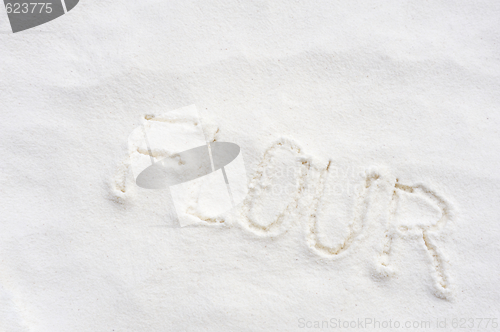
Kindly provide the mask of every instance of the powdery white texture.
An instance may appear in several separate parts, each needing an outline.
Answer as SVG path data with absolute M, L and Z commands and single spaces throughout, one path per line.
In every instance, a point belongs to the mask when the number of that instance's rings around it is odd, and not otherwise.
M 201 146 L 206 144 L 201 122 L 198 117 L 196 106 L 192 105 L 180 109 L 165 113 L 159 116 L 151 115 L 145 115 L 142 126 L 136 128 L 130 135 L 128 141 L 130 160 L 130 164 L 135 179 L 146 168 L 152 165 L 153 162 L 157 162 L 164 158 L 180 152 Z
M 132 170 L 133 180 L 137 181 L 138 176 L 147 168 L 168 158 L 170 162 L 179 163 L 192 163 L 189 167 L 183 168 L 181 174 L 176 174 L 182 178 L 190 178 L 190 174 L 183 174 L 206 166 L 199 165 L 198 155 L 182 157 L 182 152 L 208 145 L 209 141 L 214 141 L 218 130 L 209 125 L 207 130 L 203 130 L 195 104 L 157 116 L 153 115 L 145 115 L 143 125 L 135 129 L 130 135 L 128 141 L 129 157 L 118 169 L 112 181 L 112 194 L 119 200 L 124 200 L 126 189 L 125 185 L 128 167 Z M 247 191 L 246 174 L 242 156 L 240 152 L 237 157 L 225 166 L 225 170 L 228 181 L 227 185 L 221 168 L 207 175 L 162 189 L 169 191 L 181 227 L 205 221 L 216 223 L 224 222 L 223 214 L 231 210 L 245 198 Z M 206 146 L 206 160 L 212 158 L 210 148 Z M 205 134 L 210 140 L 205 141 Z M 212 171 L 214 165 L 212 160 Z
M 304 181 L 309 165 L 308 157 L 303 154 L 301 148 L 290 139 L 282 138 L 267 149 L 249 186 L 249 193 L 244 202 L 241 213 L 245 225 L 252 231 L 265 235 L 277 235 L 283 232 L 290 222 L 299 217 L 297 208 L 304 189 Z
M 228 184 L 232 195 L 235 206 L 244 201 L 248 192 L 248 188 L 247 177 L 245 166 L 243 158 L 243 152 L 240 151 L 240 154 L 230 163 L 225 167 L 226 175 L 228 180 Z
M 181 226 L 186 226 L 201 221 L 214 222 L 212 223 L 225 222 L 219 216 L 228 210 L 232 210 L 232 202 L 225 183 L 223 175 L 220 169 L 203 177 L 181 184 L 171 187 L 171 191 L 179 220 Z
M 0 224 L 1 329 L 39 331 L 180 331 L 185 330 L 302 331 L 301 322 L 373 318 L 382 321 L 430 321 L 432 331 L 438 319 L 447 319 L 446 331 L 452 331 L 453 318 L 499 318 L 499 217 L 500 81 L 499 2 L 347 1 L 343 2 L 235 1 L 106 1 L 81 1 L 70 13 L 37 28 L 11 35 L 3 5 L 0 10 L 0 105 L 4 116 L 0 126 Z M 275 216 L 284 215 L 271 234 L 251 228 L 242 216 L 230 215 L 223 224 L 203 224 L 179 228 L 170 195 L 133 187 L 133 174 L 123 161 L 128 157 L 127 137 L 140 123 L 141 114 L 158 114 L 196 103 L 203 123 L 210 119 L 213 134 L 206 139 L 233 142 L 241 146 L 249 180 L 256 188 L 281 182 L 258 169 L 267 151 L 285 136 L 302 151 L 279 149 L 268 165 L 298 165 L 299 180 L 284 179 L 292 188 L 277 209 L 262 205 Z M 255 194 L 253 222 L 266 228 L 274 219 L 258 219 L 259 197 Z M 379 174 L 362 198 L 358 192 L 373 174 Z M 313 238 L 310 232 L 312 222 L 317 226 Z M 298 188 L 309 194 L 297 196 Z

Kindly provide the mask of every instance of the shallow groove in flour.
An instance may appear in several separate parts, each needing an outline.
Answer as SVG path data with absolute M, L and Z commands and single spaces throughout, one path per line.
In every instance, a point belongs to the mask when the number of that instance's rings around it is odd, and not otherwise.
M 388 275 L 386 271 L 390 271 L 390 254 L 393 237 L 400 235 L 404 232 L 415 229 L 421 231 L 422 236 L 422 240 L 426 248 L 434 270 L 432 274 L 435 284 L 436 296 L 446 299 L 450 297 L 450 282 L 445 267 L 445 262 L 443 256 L 438 248 L 433 243 L 429 235 L 432 233 L 436 233 L 443 229 L 452 218 L 452 212 L 451 205 L 442 197 L 423 184 L 417 184 L 412 186 L 400 184 L 397 179 L 394 188 L 394 192 L 391 203 L 391 209 L 386 227 L 385 236 L 385 241 L 383 250 L 379 257 L 379 263 L 382 268 L 380 272 L 383 274 Z M 410 228 L 404 227 L 402 231 L 396 231 L 396 226 L 394 223 L 396 211 L 395 206 L 398 199 L 398 191 L 401 191 L 412 194 L 418 194 L 429 197 L 441 210 L 441 217 L 433 225 L 427 226 L 415 226 Z
M 321 243 L 318 238 L 318 214 L 323 203 L 324 192 L 328 178 L 331 161 L 328 165 L 321 173 L 319 183 L 319 189 L 316 195 L 314 196 L 312 205 L 313 211 L 310 215 L 309 219 L 307 239 L 309 247 L 321 254 L 329 256 L 336 256 L 347 250 L 361 232 L 364 226 L 366 218 L 370 190 L 375 182 L 380 180 L 380 174 L 374 173 L 366 174 L 363 187 L 357 198 L 353 220 L 349 225 L 349 233 L 341 243 L 334 247 L 327 246 Z
M 243 203 L 241 214 L 245 225 L 252 231 L 262 235 L 274 235 L 279 233 L 286 221 L 285 219 L 297 209 L 299 200 L 305 187 L 307 174 L 310 168 L 310 160 L 303 154 L 301 149 L 296 143 L 289 139 L 281 138 L 265 151 L 263 158 L 259 165 L 255 174 L 250 182 L 249 189 L 247 196 Z M 299 174 L 294 191 L 287 197 L 288 201 L 284 209 L 280 212 L 274 220 L 266 225 L 259 224 L 252 215 L 252 209 L 260 203 L 264 204 L 267 203 L 263 198 L 264 194 L 268 193 L 272 186 L 269 182 L 272 182 L 273 178 L 268 176 L 265 171 L 273 165 L 275 155 L 277 151 L 282 149 L 292 152 L 296 161 L 300 161 Z

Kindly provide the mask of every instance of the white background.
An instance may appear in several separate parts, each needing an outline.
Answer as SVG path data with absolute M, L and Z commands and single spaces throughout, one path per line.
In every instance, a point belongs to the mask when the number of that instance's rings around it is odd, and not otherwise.
M 12 35 L 4 8 L 0 9 L 0 219 L 0 330 L 16 331 L 299 331 L 298 319 L 314 320 L 372 318 L 380 320 L 433 320 L 459 318 L 500 318 L 499 224 L 500 78 L 500 3 L 491 1 L 136 1 L 82 1 L 70 12 L 52 22 Z M 145 113 L 160 113 L 194 103 L 203 117 L 219 125 L 222 139 L 242 145 L 249 179 L 266 148 L 279 136 L 293 137 L 310 154 L 333 159 L 343 168 L 385 165 L 405 183 L 427 183 L 453 203 L 458 215 L 447 227 L 447 236 L 442 244 L 453 286 L 453 300 L 442 300 L 433 295 L 425 251 L 416 239 L 398 242 L 397 276 L 381 282 L 370 277 L 375 252 L 370 248 L 381 239 L 367 233 L 344 259 L 332 260 L 320 257 L 307 248 L 301 221 L 277 238 L 258 237 L 236 224 L 229 227 L 178 228 L 162 195 L 131 188 L 125 203 L 117 203 L 110 188 L 117 166 L 127 157 L 127 138 Z

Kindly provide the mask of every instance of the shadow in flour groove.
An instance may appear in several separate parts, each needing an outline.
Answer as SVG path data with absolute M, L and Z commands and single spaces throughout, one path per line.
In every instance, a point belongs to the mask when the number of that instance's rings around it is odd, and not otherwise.
M 336 256 L 347 250 L 361 232 L 366 222 L 371 193 L 374 189 L 378 187 L 379 182 L 382 181 L 380 174 L 374 172 L 365 174 L 364 182 L 358 195 L 357 196 L 353 219 L 348 226 L 348 235 L 335 246 L 329 246 L 322 243 L 319 238 L 318 217 L 324 205 L 325 190 L 330 172 L 329 173 L 330 162 L 326 168 L 320 174 L 317 194 L 313 197 L 312 212 L 309 217 L 308 224 L 308 229 L 307 240 L 309 247 L 319 254 L 329 256 Z
M 451 294 L 449 277 L 445 267 L 445 260 L 441 251 L 434 243 L 431 237 L 438 236 L 439 233 L 453 217 L 451 205 L 447 200 L 423 184 L 416 184 L 412 186 L 401 184 L 397 178 L 394 187 L 390 207 L 390 212 L 387 218 L 383 249 L 378 258 L 378 266 L 377 271 L 381 277 L 388 277 L 394 274 L 394 270 L 391 266 L 391 251 L 392 245 L 396 238 L 403 238 L 407 232 L 419 232 L 421 240 L 424 244 L 428 254 L 434 281 L 435 296 L 445 299 L 449 298 Z M 406 195 L 414 199 L 418 199 L 425 204 L 421 204 L 420 208 L 424 209 L 426 203 L 430 210 L 433 204 L 435 208 L 440 211 L 440 215 L 427 224 L 405 225 L 400 225 L 406 220 L 400 211 L 405 208 L 402 203 L 402 195 Z
M 267 236 L 277 235 L 285 231 L 294 218 L 298 216 L 298 203 L 305 189 L 306 177 L 311 166 L 309 158 L 304 155 L 300 147 L 290 139 L 281 138 L 265 151 L 264 155 L 250 183 L 248 193 L 240 211 L 243 223 L 247 229 L 257 234 Z

